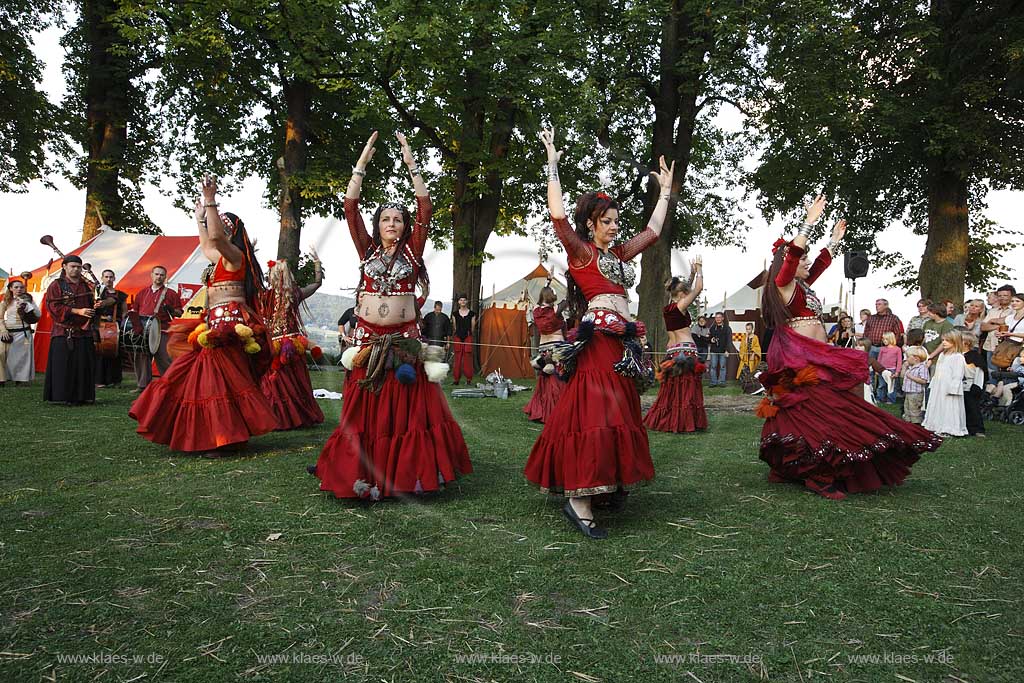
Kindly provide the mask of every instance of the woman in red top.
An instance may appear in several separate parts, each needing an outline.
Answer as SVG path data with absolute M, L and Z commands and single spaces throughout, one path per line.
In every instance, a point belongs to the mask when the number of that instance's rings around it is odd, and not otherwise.
M 690 330 L 692 322 L 688 309 L 703 289 L 702 261 L 699 257 L 691 263 L 691 271 L 689 281 L 674 277 L 665 284 L 672 301 L 663 309 L 663 316 L 668 334 L 668 346 L 665 359 L 660 365 L 658 375 L 661 382 L 657 398 L 644 419 L 644 425 L 653 430 L 667 432 L 682 433 L 708 429 L 701 379 L 705 367 L 697 359 L 697 348 Z
M 774 329 L 767 356 L 768 370 L 759 377 L 767 392 L 756 413 L 765 419 L 759 457 L 770 465 L 769 482 L 795 482 L 828 499 L 843 499 L 847 493 L 868 492 L 902 483 L 922 452 L 936 450 L 942 441 L 930 431 L 906 422 L 864 401 L 861 392 L 868 375 L 866 354 L 860 350 L 829 346 L 821 320 L 822 304 L 809 287 L 831 263 L 832 257 L 846 231 L 845 220 L 837 221 L 830 241 L 811 265 L 806 254 L 807 234 L 824 211 L 825 199 L 820 195 L 809 209 L 798 236 L 788 244 L 781 238 L 774 244 L 774 257 L 762 299 L 762 313 L 767 326 Z
M 565 382 L 558 374 L 553 355 L 556 350 L 566 344 L 564 334 L 565 323 L 556 308 L 557 296 L 551 287 L 549 278 L 547 285 L 538 294 L 538 305 L 532 310 L 533 322 L 539 333 L 539 353 L 531 362 L 537 373 L 537 380 L 531 400 L 524 406 L 523 411 L 531 421 L 543 423 L 554 410 L 564 390 Z
M 466 444 L 438 384 L 448 369 L 428 378 L 423 362 L 433 363 L 430 349 L 420 345 L 415 286 L 427 283 L 427 272 L 422 260 L 432 209 L 427 189 L 404 135 L 397 135 L 413 183 L 417 206 L 415 222 L 405 205 L 383 205 L 373 215 L 373 234 L 368 234 L 359 211 L 359 197 L 366 166 L 375 152 L 376 131 L 369 139 L 353 171 L 345 197 L 345 217 L 361 260 L 353 347 L 347 350 L 342 360 L 348 370 L 343 391 L 344 398 L 340 422 L 322 450 L 316 466 L 308 469 L 321 480 L 320 488 L 340 498 L 377 499 L 437 491 L 458 476 L 472 471 Z
M 245 444 L 249 438 L 275 430 L 277 422 L 257 383 L 257 353 L 269 353 L 269 339 L 254 309 L 264 287 L 262 273 L 241 219 L 230 213 L 218 213 L 216 180 L 208 176 L 203 181 L 203 199 L 195 206 L 202 253 L 212 262 L 205 275 L 208 308 L 199 324 L 187 335 L 192 350 L 177 357 L 163 376 L 149 384 L 130 409 L 129 415 L 138 421 L 137 432 L 150 441 L 168 445 L 173 450 L 218 455 L 218 450 L 235 449 Z
M 299 309 L 302 302 L 318 290 L 322 283 L 322 267 L 314 251 L 313 256 L 316 280 L 302 289 L 294 282 L 288 262 L 284 259 L 272 262 L 268 275 L 270 288 L 264 293 L 261 310 L 272 340 L 272 364 L 261 380 L 261 388 L 276 416 L 279 430 L 288 430 L 320 424 L 324 421 L 323 413 L 314 397 L 306 361 L 306 351 L 317 354 L 320 347 L 313 347 L 306 336 Z
M 524 471 L 527 479 L 543 491 L 567 496 L 562 512 L 587 538 L 604 539 L 608 533 L 593 522 L 592 497 L 606 494 L 613 509 L 621 505 L 626 491 L 655 477 L 647 435 L 642 423 L 636 379 L 646 379 L 649 371 L 643 363 L 643 348 L 638 339 L 646 332 L 642 323 L 633 323 L 625 291 L 634 284 L 636 275 L 630 261 L 658 239 L 669 205 L 674 164 L 669 168 L 662 157 L 659 172 L 650 173 L 660 185 L 660 197 L 646 229 L 622 245 L 612 246 L 620 226 L 617 202 L 602 192 L 588 192 L 577 199 L 574 232 L 566 215 L 556 167 L 562 152 L 555 150 L 553 131 L 541 132 L 548 159 L 548 203 L 556 234 L 569 254 L 568 302 L 582 318 L 572 345 L 573 354 L 556 354 L 556 360 L 575 367 L 562 397 L 532 449 Z

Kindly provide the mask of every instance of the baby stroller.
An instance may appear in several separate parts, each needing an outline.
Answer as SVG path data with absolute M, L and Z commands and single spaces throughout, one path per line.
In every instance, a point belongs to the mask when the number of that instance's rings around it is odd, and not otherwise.
M 1000 406 L 997 399 L 987 394 L 982 402 L 981 409 L 982 415 L 985 420 L 1000 420 L 1018 426 L 1024 425 L 1024 390 L 1019 386 L 1012 390 L 1013 396 L 1008 406 Z

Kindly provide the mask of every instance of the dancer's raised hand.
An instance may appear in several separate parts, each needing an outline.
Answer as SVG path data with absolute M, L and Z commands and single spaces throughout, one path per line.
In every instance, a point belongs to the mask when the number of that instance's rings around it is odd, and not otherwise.
M 551 129 L 542 129 L 539 136 L 543 143 L 547 154 L 547 159 L 549 164 L 557 164 L 560 160 L 563 151 L 556 149 L 554 141 L 554 131 L 552 127 Z
M 416 166 L 416 162 L 412 154 L 411 150 L 406 137 L 402 132 L 396 132 L 396 137 L 400 145 L 401 149 L 402 158 L 407 167 L 412 168 Z
M 824 194 L 820 194 L 816 198 L 807 208 L 804 223 L 808 225 L 814 225 L 820 218 L 826 206 L 826 198 Z
M 671 192 L 674 172 L 675 161 L 669 166 L 666 161 L 664 156 L 659 157 L 659 163 L 660 169 L 656 172 L 651 170 L 650 175 L 654 177 L 658 182 L 663 194 Z
M 847 226 L 845 219 L 839 219 L 835 224 L 832 231 L 832 241 L 837 243 L 841 241 L 845 235 Z
M 376 150 L 374 146 L 378 136 L 378 132 L 374 131 L 368 139 L 356 164 L 356 168 L 360 170 L 364 170 L 373 156 Z
M 203 197 L 206 203 L 214 202 L 216 198 L 217 189 L 217 184 L 216 177 L 208 173 L 203 176 L 201 183 L 201 189 Z

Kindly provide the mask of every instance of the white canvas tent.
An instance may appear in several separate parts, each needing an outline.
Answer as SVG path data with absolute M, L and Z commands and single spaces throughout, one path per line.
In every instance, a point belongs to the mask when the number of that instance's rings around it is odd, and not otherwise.
M 494 306 L 509 308 L 520 307 L 526 309 L 526 300 L 536 303 L 541 290 L 545 285 L 550 274 L 543 264 L 538 264 L 536 268 L 528 274 L 506 286 L 501 291 L 493 291 L 491 296 L 481 301 L 480 307 L 481 311 L 485 310 Z M 552 279 L 551 285 L 560 301 L 566 297 L 566 285 L 556 277 Z
M 704 294 L 709 302 L 706 312 L 709 316 L 719 312 L 725 312 L 728 318 L 736 318 L 738 314 L 750 313 L 758 314 L 763 290 L 763 283 L 767 275 L 767 271 L 763 271 L 729 296 L 723 292 L 724 298 L 717 301 L 713 299 L 713 293 L 706 289 Z

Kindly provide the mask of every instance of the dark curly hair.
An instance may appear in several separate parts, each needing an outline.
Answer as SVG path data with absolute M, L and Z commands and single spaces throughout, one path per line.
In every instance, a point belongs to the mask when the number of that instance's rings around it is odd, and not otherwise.
M 387 204 L 378 207 L 371 218 L 372 232 L 372 243 L 366 254 L 361 255 L 363 259 L 369 258 L 375 249 L 382 246 L 379 222 L 384 210 L 392 209 L 400 211 L 405 229 L 397 244 L 395 254 L 400 254 L 411 239 L 414 228 L 413 215 L 405 205 Z M 417 283 L 422 287 L 424 302 L 430 290 L 429 277 L 425 263 L 420 263 L 417 269 Z
M 610 209 L 619 209 L 618 203 L 612 198 L 602 192 L 586 192 L 577 199 L 574 215 L 575 232 L 583 241 L 592 241 L 591 229 L 588 225 L 588 221 L 594 224 Z M 573 318 L 579 318 L 587 310 L 587 302 L 586 298 L 570 273 L 566 273 L 567 292 L 566 301 Z

